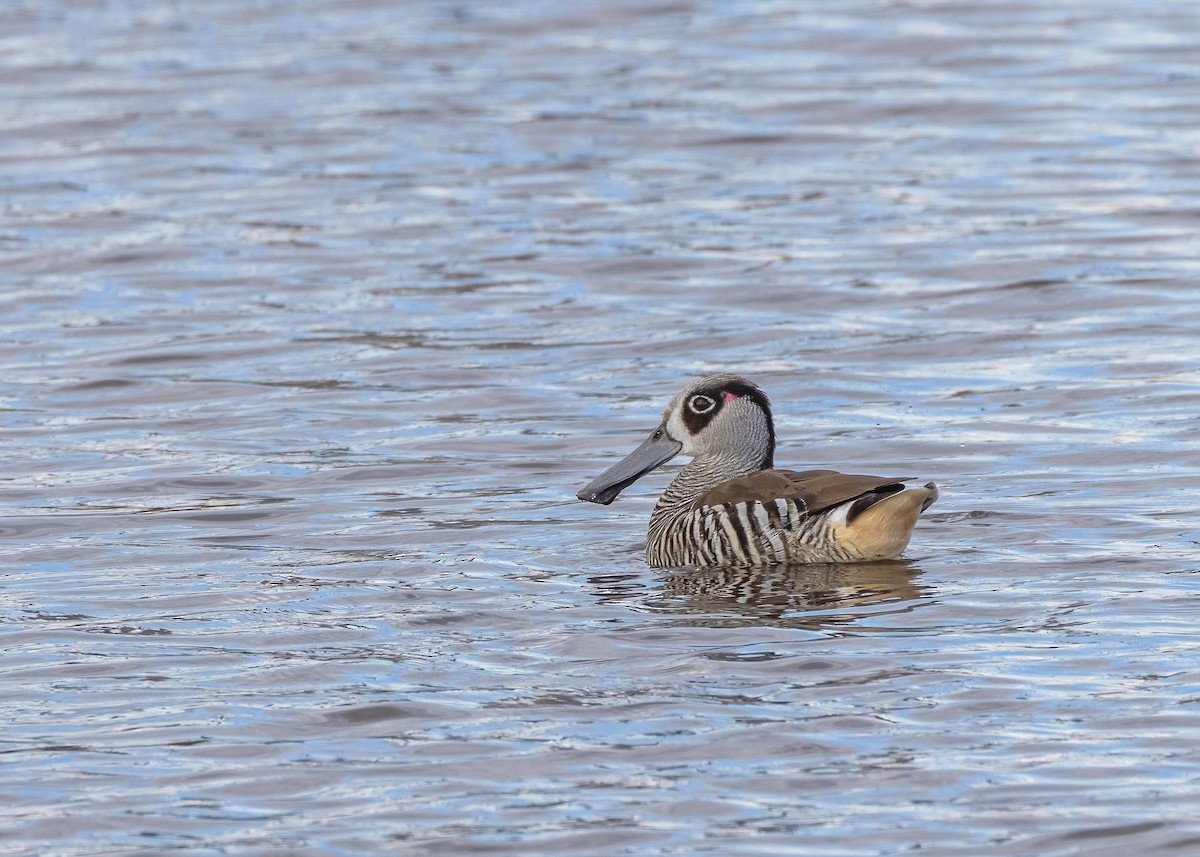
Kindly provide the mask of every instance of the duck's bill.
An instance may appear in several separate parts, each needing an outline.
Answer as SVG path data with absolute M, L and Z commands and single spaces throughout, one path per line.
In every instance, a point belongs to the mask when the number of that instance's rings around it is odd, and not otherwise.
M 627 456 L 594 479 L 576 494 L 579 499 L 604 505 L 610 504 L 623 490 L 642 476 L 668 461 L 680 452 L 682 444 L 670 438 L 665 431 L 665 426 L 660 426 L 646 440 Z

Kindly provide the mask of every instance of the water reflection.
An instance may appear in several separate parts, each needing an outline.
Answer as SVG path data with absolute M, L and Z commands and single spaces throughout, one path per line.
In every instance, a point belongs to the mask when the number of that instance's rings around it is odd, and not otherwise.
M 814 630 L 855 625 L 884 616 L 909 613 L 931 595 L 931 588 L 917 582 L 921 569 L 909 561 L 724 569 L 681 570 L 668 573 L 652 598 L 656 609 L 688 613 L 690 622 L 701 616 L 703 624 L 770 624 Z

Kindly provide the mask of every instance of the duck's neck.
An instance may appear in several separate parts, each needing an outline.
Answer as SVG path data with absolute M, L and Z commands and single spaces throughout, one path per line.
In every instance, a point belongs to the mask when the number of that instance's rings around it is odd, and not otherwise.
M 748 475 L 763 469 L 762 464 L 750 461 L 744 457 L 732 456 L 707 456 L 695 459 L 682 468 L 665 490 L 657 502 L 651 517 L 651 530 L 657 529 L 656 524 L 661 525 L 686 513 L 697 499 L 717 485 L 728 480 Z

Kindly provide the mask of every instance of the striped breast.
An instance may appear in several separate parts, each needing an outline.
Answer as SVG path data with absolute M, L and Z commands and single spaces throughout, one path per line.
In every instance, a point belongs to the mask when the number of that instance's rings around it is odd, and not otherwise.
M 699 564 L 743 566 L 838 561 L 849 559 L 833 538 L 825 515 L 810 515 L 801 503 L 792 498 L 779 498 L 773 500 L 732 502 L 703 507 L 692 514 L 690 523 Z
M 686 565 L 713 566 L 759 566 L 780 563 L 846 562 L 864 558 L 851 546 L 837 539 L 830 517 L 845 504 L 860 502 L 870 503 L 904 487 L 894 480 L 821 471 L 765 471 L 725 482 L 700 497 L 689 507 L 682 507 L 652 523 L 647 544 L 647 562 L 654 567 L 670 567 Z
M 845 561 L 831 537 L 824 517 L 808 515 L 800 503 L 792 499 L 779 499 L 763 501 L 731 502 L 689 510 L 659 532 L 651 534 L 647 554 L 649 564 L 656 567 L 672 567 L 692 564 L 702 566 L 756 566 L 790 563 Z

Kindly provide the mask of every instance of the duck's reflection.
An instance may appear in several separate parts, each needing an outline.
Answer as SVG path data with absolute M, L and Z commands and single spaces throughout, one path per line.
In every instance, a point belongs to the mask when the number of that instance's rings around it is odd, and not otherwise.
M 921 569 L 906 560 L 868 563 L 779 566 L 760 568 L 692 569 L 667 572 L 661 579 L 661 587 L 646 600 L 657 610 L 686 613 L 691 621 L 719 624 L 774 624 L 813 629 L 843 627 L 890 615 L 910 612 L 930 596 L 931 589 L 916 582 Z

